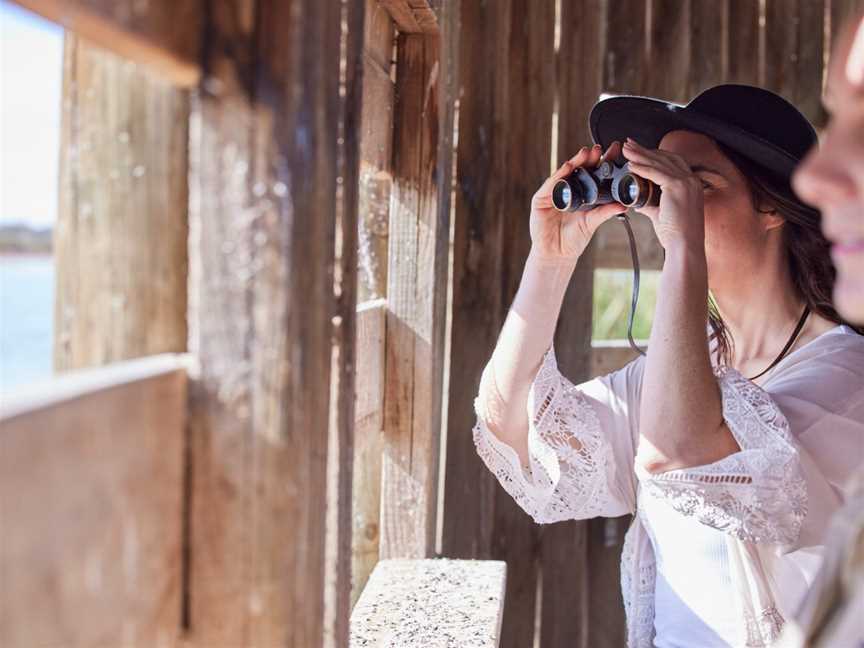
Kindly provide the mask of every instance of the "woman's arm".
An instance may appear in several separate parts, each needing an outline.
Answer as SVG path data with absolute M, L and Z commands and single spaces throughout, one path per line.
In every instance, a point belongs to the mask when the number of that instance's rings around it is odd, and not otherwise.
M 528 465 L 528 417 L 526 408 L 529 389 L 545 353 L 551 346 L 558 317 L 568 283 L 579 257 L 601 223 L 624 209 L 616 203 L 603 205 L 586 212 L 563 213 L 553 207 L 552 191 L 556 182 L 579 167 L 595 167 L 603 159 L 614 159 L 620 155 L 621 149 L 619 142 L 614 142 L 604 155 L 600 146 L 584 147 L 545 181 L 532 198 L 529 224 L 532 246 L 515 299 L 506 319 L 492 356 L 482 375 L 479 396 L 484 417 L 493 434 L 515 449 L 523 466 Z
M 706 337 L 707 317 L 707 267 L 704 243 L 703 189 L 700 180 L 681 157 L 662 151 L 649 151 L 629 141 L 623 148 L 633 170 L 661 186 L 663 190 L 660 209 L 648 212 L 666 252 L 644 373 L 640 411 L 640 434 L 637 463 L 648 472 L 657 473 L 711 463 L 738 451 L 740 447 L 723 419 L 721 393 L 711 365 Z

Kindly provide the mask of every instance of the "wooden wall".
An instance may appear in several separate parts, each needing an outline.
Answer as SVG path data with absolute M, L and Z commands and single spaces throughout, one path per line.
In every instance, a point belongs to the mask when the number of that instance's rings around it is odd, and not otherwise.
M 627 518 L 536 526 L 501 489 L 478 459 L 470 436 L 477 385 L 516 289 L 530 242 L 527 228 L 530 197 L 552 168 L 589 141 L 586 116 L 601 92 L 654 94 L 679 101 L 723 80 L 765 84 L 796 102 L 818 124 L 825 118 L 818 105 L 824 55 L 842 17 L 861 5 L 860 0 L 583 0 L 438 0 L 375 0 L 328 4 L 312 0 L 216 0 L 182 5 L 175 25 L 167 17 L 175 3 L 153 2 L 148 20 L 135 15 L 145 3 L 21 1 L 183 86 L 198 83 L 191 96 L 135 83 L 134 67 L 121 78 L 106 68 L 83 67 L 79 49 L 67 50 L 67 95 L 78 92 L 65 126 L 66 227 L 85 221 L 88 191 L 106 201 L 101 223 L 107 226 L 129 198 L 135 221 L 98 240 L 129 243 L 128 253 L 101 249 L 117 279 L 128 278 L 130 301 L 163 284 L 131 281 L 148 273 L 137 264 L 166 237 L 173 299 L 167 309 L 176 333 L 188 320 L 188 347 L 194 358 L 186 416 L 175 415 L 166 443 L 183 454 L 182 474 L 173 451 L 171 481 L 152 491 L 182 509 L 182 524 L 172 523 L 168 552 L 181 555 L 173 573 L 170 613 L 163 618 L 189 646 L 238 645 L 338 646 L 346 642 L 348 611 L 379 557 L 495 558 L 508 562 L 502 647 L 608 647 L 624 645 L 617 563 Z M 590 341 L 594 269 L 629 267 L 621 226 L 612 221 L 602 228 L 573 277 L 555 339 L 563 372 L 576 382 L 623 365 L 632 356 L 625 347 L 599 348 Z M 78 228 L 61 247 L 61 274 L 99 286 L 99 267 L 87 261 L 86 230 Z M 94 70 L 124 91 L 124 103 L 89 106 L 80 99 Z M 128 143 L 132 179 L 147 178 L 144 193 L 108 182 Z M 637 223 L 644 268 L 660 268 L 663 256 L 644 221 Z M 188 303 L 175 285 L 187 276 L 186 257 L 175 243 L 185 238 L 188 206 Z M 82 306 L 83 296 L 70 282 L 60 314 Z M 81 159 L 72 154 L 76 142 L 96 146 Z M 107 165 L 107 178 L 83 164 L 91 159 Z M 377 264 L 357 264 L 366 244 Z M 84 139 L 80 119 L 101 132 Z M 124 119 L 134 126 L 127 143 L 121 135 Z M 136 325 L 149 324 L 145 308 L 135 315 Z

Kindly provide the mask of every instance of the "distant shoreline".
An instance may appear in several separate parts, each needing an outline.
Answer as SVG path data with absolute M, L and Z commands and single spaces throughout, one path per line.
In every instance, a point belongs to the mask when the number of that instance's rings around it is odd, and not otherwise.
M 53 251 L 53 228 L 35 228 L 28 225 L 17 224 L 0 224 L 0 254 L 9 256 L 18 255 L 51 255 Z

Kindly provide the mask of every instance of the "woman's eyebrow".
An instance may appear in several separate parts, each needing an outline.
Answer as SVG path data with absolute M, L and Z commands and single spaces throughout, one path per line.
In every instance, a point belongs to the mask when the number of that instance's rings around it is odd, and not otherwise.
M 711 173 L 725 177 L 722 172 L 714 168 L 704 165 L 698 164 L 691 167 L 692 172 L 698 172 L 702 171 Z

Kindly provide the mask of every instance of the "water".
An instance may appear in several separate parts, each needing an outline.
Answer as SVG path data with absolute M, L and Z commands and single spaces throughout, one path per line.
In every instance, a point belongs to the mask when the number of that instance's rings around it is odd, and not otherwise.
M 50 377 L 52 373 L 53 353 L 54 261 L 49 255 L 0 255 L 0 393 L 28 383 Z

